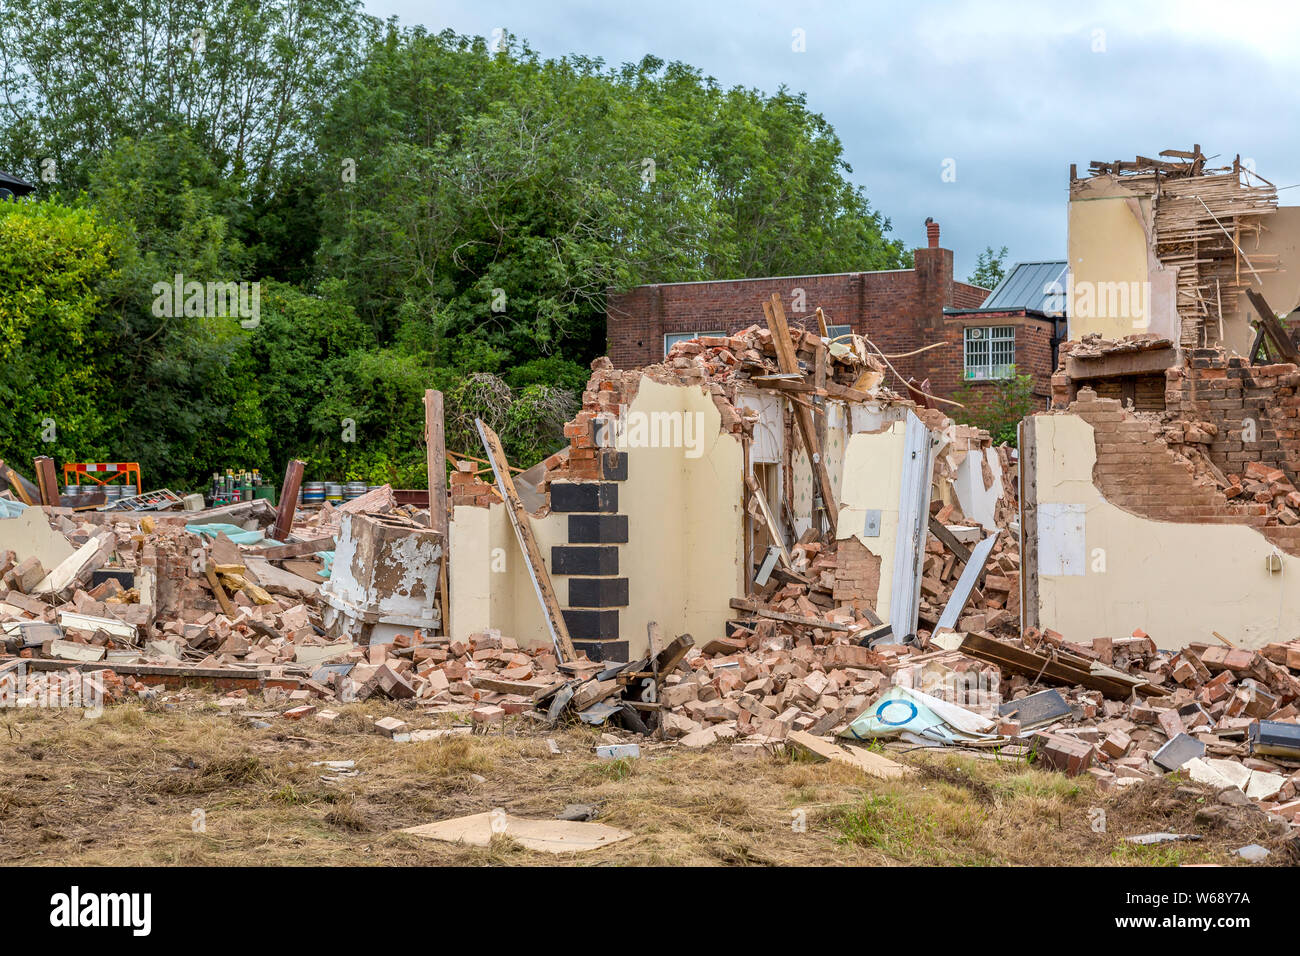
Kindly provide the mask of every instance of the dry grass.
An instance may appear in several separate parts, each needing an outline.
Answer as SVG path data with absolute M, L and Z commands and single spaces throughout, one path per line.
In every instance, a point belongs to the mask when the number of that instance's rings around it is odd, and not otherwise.
M 1088 779 L 1070 779 L 1020 764 L 946 755 L 904 758 L 923 769 L 914 779 L 887 783 L 866 778 L 853 769 L 789 756 L 735 758 L 725 745 L 704 752 L 644 746 L 641 760 L 599 761 L 592 753 L 599 734 L 578 726 L 552 732 L 563 753 L 556 757 L 530 722 L 513 725 L 504 733 L 400 744 L 366 731 L 376 717 L 397 713 L 416 727 L 434 726 L 433 718 L 389 704 L 350 704 L 335 725 L 274 720 L 272 728 L 256 729 L 237 717 L 222 716 L 202 700 L 180 700 L 161 707 L 132 703 L 110 708 L 97 721 L 60 711 L 0 711 L 0 864 L 152 865 L 363 864 L 893 865 L 1108 864 L 1234 863 L 1230 850 L 1253 841 L 1277 848 L 1281 842 L 1244 811 L 1223 820 L 1203 820 L 1207 798 L 1175 777 L 1103 797 Z M 559 857 L 527 851 L 505 838 L 484 849 L 449 845 L 394 832 L 400 828 L 501 807 L 515 815 L 550 818 L 570 803 L 599 805 L 599 821 L 631 831 L 634 838 L 591 853 Z M 1202 842 L 1136 848 L 1121 837 L 1154 830 L 1202 833 Z M 355 760 L 359 776 L 326 783 L 313 760 Z M 1089 809 L 1105 809 L 1108 832 L 1092 832 Z M 196 811 L 202 811 L 206 828 L 195 833 Z

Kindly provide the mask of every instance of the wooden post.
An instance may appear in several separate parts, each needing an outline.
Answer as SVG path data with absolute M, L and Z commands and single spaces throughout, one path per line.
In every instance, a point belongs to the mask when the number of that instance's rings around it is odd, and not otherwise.
M 446 466 L 445 428 L 443 395 L 439 390 L 428 389 L 424 393 L 426 456 L 427 465 L 430 526 L 441 536 L 443 551 L 438 587 L 442 632 L 444 636 L 450 636 L 448 585 L 448 563 L 450 558 Z
M 234 621 L 238 615 L 237 610 L 227 594 L 219 579 L 214 565 L 209 561 L 205 566 L 204 573 L 226 617 Z
M 285 541 L 289 535 L 296 510 L 297 502 L 306 462 L 295 459 L 289 462 L 280 491 L 281 496 L 276 520 L 271 535 L 274 540 Z
M 500 440 L 494 431 L 481 420 L 476 419 L 476 426 L 496 479 L 497 487 L 506 503 L 507 511 L 519 542 L 525 563 L 544 613 L 556 652 L 562 662 L 572 662 L 577 656 L 539 548 L 531 528 L 530 518 L 517 493 Z
M 58 506 L 61 502 L 58 484 L 58 478 L 53 459 L 48 456 L 38 456 L 33 463 L 41 504 L 47 506 Z M 138 489 L 138 493 L 143 493 L 143 489 Z
M 446 457 L 443 394 L 437 390 L 429 389 L 424 392 L 426 455 L 428 471 L 429 508 L 431 527 L 446 538 L 448 528 Z
M 837 534 L 838 515 L 835 498 L 817 437 L 816 428 L 810 408 L 793 401 L 794 416 L 810 461 L 823 504 L 823 511 L 833 537 Z M 765 316 L 774 341 L 774 345 L 781 371 L 787 374 L 800 374 L 796 351 L 791 342 L 782 304 L 779 294 L 774 293 L 770 301 L 764 303 Z
M 23 503 L 30 506 L 34 503 L 25 485 L 25 480 L 2 460 L 0 460 L 0 471 L 13 494 Z

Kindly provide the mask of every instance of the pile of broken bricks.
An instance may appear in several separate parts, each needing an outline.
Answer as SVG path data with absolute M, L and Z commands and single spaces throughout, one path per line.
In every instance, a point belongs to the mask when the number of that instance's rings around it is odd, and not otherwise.
M 1092 775 L 1105 790 L 1179 770 L 1196 781 L 1241 794 L 1278 819 L 1300 825 L 1300 640 L 1247 651 L 1220 643 L 1194 643 L 1177 653 L 1160 651 L 1146 634 L 1074 642 L 1050 631 L 1013 634 L 1019 563 L 1013 535 L 1001 534 L 954 632 L 922 632 L 914 643 L 882 640 L 860 542 L 803 540 L 791 549 L 793 560 L 749 599 L 732 602 L 745 612 L 726 635 L 698 644 L 687 634 L 663 643 L 652 633 L 650 654 L 626 664 L 558 660 L 550 648 L 525 648 L 494 631 L 455 641 L 418 631 L 363 648 L 323 634 L 316 551 L 334 539 L 337 514 L 304 515 L 289 543 L 246 545 L 187 532 L 184 519 L 132 515 L 86 516 L 59 509 L 35 509 L 63 541 L 48 569 L 31 555 L 0 551 L 0 615 L 6 656 L 0 658 L 0 700 L 19 695 L 118 701 L 131 694 L 153 695 L 162 684 L 200 683 L 224 693 L 223 710 L 244 709 L 260 695 L 262 720 L 335 719 L 337 703 L 386 698 L 425 715 L 449 714 L 483 730 L 575 720 L 698 748 L 727 741 L 741 755 L 841 735 L 893 685 L 916 688 L 996 721 L 990 741 L 1005 753 L 1033 752 L 1046 767 Z M 959 575 L 951 544 L 931 535 L 924 563 L 922 621 L 946 602 Z M 401 716 L 376 721 L 375 730 L 401 740 L 417 734 Z M 932 515 L 941 529 L 962 518 L 945 505 Z M 363 505 L 392 511 L 390 498 Z
M 1249 501 L 1266 506 L 1269 514 L 1275 516 L 1281 525 L 1294 525 L 1300 523 L 1300 494 L 1283 470 L 1252 461 L 1246 463 L 1242 475 L 1230 474 L 1226 476 L 1228 483 L 1223 489 L 1223 493 L 1230 501 Z
M 743 650 L 721 641 L 687 649 L 674 671 L 661 678 L 653 719 L 639 718 L 663 737 L 693 748 L 728 740 L 739 754 L 769 751 L 793 740 L 839 736 L 893 684 L 914 687 L 995 719 L 998 734 L 984 743 L 1002 754 L 1034 754 L 1042 766 L 1071 774 L 1090 774 L 1104 791 L 1179 771 L 1218 790 L 1234 789 L 1279 820 L 1300 826 L 1300 677 L 1300 642 L 1272 644 L 1257 652 L 1215 644 L 1193 644 L 1179 653 L 1160 651 L 1146 634 L 1074 644 L 1051 631 L 1028 630 L 1028 640 L 963 640 L 957 650 L 927 650 L 910 645 L 884 644 L 869 649 L 839 634 L 820 644 L 809 635 L 751 636 Z M 621 705 L 637 685 L 612 671 L 577 685 L 587 708 L 612 700 Z M 1014 647 L 1025 664 L 1002 667 L 992 661 Z M 624 667 L 644 677 L 645 660 Z M 607 705 L 598 722 L 622 711 Z M 971 703 L 971 683 L 985 690 Z M 912 750 L 912 743 L 887 745 Z
M 1178 454 L 1187 461 L 1198 480 L 1219 490 L 1229 502 L 1243 513 L 1268 516 L 1265 525 L 1300 525 L 1300 492 L 1283 470 L 1258 461 L 1246 461 L 1240 474 L 1223 472 L 1210 459 L 1208 449 L 1219 433 L 1219 427 L 1208 421 L 1185 421 L 1168 412 L 1137 413 L 1154 424 L 1158 435 Z
M 321 666 L 356 650 L 350 641 L 329 638 L 321 625 L 322 551 L 332 550 L 341 516 L 350 513 L 402 514 L 388 485 L 339 507 L 328 505 L 313 511 L 299 511 L 288 542 L 261 539 L 256 545 L 239 545 L 224 535 L 193 534 L 187 527 L 208 520 L 237 522 L 247 528 L 268 527 L 276 513 L 261 501 L 185 514 L 84 513 L 65 507 L 33 507 L 0 522 L 0 658 L 2 691 L 13 692 L 21 673 L 27 696 L 37 700 L 87 678 L 100 698 L 110 703 L 129 691 L 148 696 L 160 686 L 199 682 L 257 690 L 274 686 L 332 696 L 338 690 L 312 677 L 335 678 Z M 66 666 L 94 672 L 81 676 L 47 676 Z
M 732 625 L 729 636 L 719 646 L 743 647 L 752 636 L 762 642 L 774 636 L 808 636 L 814 644 L 829 644 L 836 633 L 853 635 L 857 641 L 874 643 L 887 637 L 889 629 L 875 613 L 879 565 L 855 537 L 820 542 L 810 530 L 790 549 L 793 565 L 790 569 L 775 568 L 765 584 L 756 588 L 752 598 L 732 600 L 732 607 L 757 619 Z M 1003 531 L 998 537 L 955 622 L 955 631 L 1011 636 L 1018 632 L 1020 600 L 1020 560 L 1017 536 Z M 946 606 L 952 599 L 971 551 L 948 535 L 947 545 L 932 532 L 928 533 L 920 589 L 918 642 L 926 648 Z M 962 526 L 967 522 L 954 506 L 934 503 L 931 525 L 945 531 L 949 525 Z
M 1177 653 L 1157 651 L 1154 641 L 1140 631 L 1125 639 L 1098 638 L 1087 644 L 1070 642 L 1052 632 L 1028 629 L 1022 645 L 1046 660 L 1057 655 L 1094 663 L 1097 674 L 1110 667 L 1143 680 L 1128 699 L 1108 698 L 1099 691 L 1078 686 L 1061 693 L 1055 690 L 1034 692 L 1029 678 L 1016 673 L 1005 689 L 1010 699 L 1000 707 L 1000 733 L 1019 739 L 1029 732 L 1040 739 L 1034 745 L 1045 765 L 1072 774 L 1089 773 L 1104 790 L 1178 771 L 1217 789 L 1237 788 L 1264 810 L 1289 823 L 1300 824 L 1300 677 L 1300 642 L 1269 644 L 1258 652 L 1217 644 L 1194 643 Z

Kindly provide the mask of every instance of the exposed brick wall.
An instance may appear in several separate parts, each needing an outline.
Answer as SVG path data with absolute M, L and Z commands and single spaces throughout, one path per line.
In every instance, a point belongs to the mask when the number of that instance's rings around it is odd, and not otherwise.
M 1084 387 L 1068 410 L 1087 421 L 1093 428 L 1097 460 L 1093 474 L 1094 483 L 1107 501 L 1133 514 L 1153 520 L 1205 524 L 1238 524 L 1255 527 L 1271 542 L 1290 554 L 1300 555 L 1300 526 L 1281 526 L 1269 513 L 1268 506 L 1254 501 L 1240 503 L 1228 500 L 1212 481 L 1197 477 L 1192 463 L 1174 452 L 1160 436 L 1158 424 L 1125 410 L 1118 400 L 1099 398 L 1091 388 Z
M 665 333 L 720 331 L 729 335 L 755 324 L 764 325 L 762 303 L 775 293 L 783 299 L 790 326 L 816 330 L 815 310 L 820 307 L 829 325 L 848 325 L 888 353 L 907 352 L 941 339 L 945 331 L 943 308 L 977 308 L 988 295 L 988 290 L 953 280 L 953 251 L 940 248 L 921 248 L 914 251 L 915 268 L 907 270 L 647 285 L 607 297 L 607 352 L 615 367 L 634 368 L 662 361 Z M 933 352 L 894 363 L 902 375 L 929 378 Z M 1050 365 L 1044 365 L 1044 373 L 1050 376 Z M 802 299 L 803 311 L 794 310 Z
M 988 297 L 991 291 L 981 287 L 962 282 L 953 282 L 952 307 L 960 309 L 972 309 L 979 308 Z
M 1220 429 L 1207 450 L 1211 460 L 1226 473 L 1240 473 L 1248 461 L 1282 469 L 1295 483 L 1300 457 L 1300 369 L 1290 363 L 1253 367 L 1241 356 L 1228 356 L 1219 348 L 1191 350 L 1188 364 L 1166 371 L 1166 407 L 1185 418 L 1209 421 Z M 1254 429 L 1254 441 L 1242 440 Z
M 452 506 L 464 505 L 482 507 L 487 507 L 502 500 L 495 487 L 485 482 L 474 473 L 474 463 L 467 461 L 460 461 L 450 477 L 450 494 Z
M 1033 375 L 1037 410 L 1046 410 L 1051 393 L 1053 321 L 1031 316 L 1022 311 L 1016 311 L 945 317 L 942 333 L 946 346 L 918 356 L 918 365 L 924 363 L 921 370 L 929 377 L 933 394 L 947 397 L 964 384 L 964 329 L 971 326 L 990 326 L 1015 325 L 1015 363 L 1019 373 Z M 996 384 L 992 382 L 970 382 L 971 387 L 978 392 L 992 391 Z
M 597 433 L 598 416 L 618 417 L 620 407 L 630 406 L 639 388 L 641 372 L 616 368 L 608 358 L 602 357 L 592 363 L 593 372 L 582 395 L 582 407 L 574 419 L 563 427 L 569 446 L 545 460 L 542 490 L 547 490 L 550 480 L 595 481 L 604 479 L 607 465 L 601 458 L 614 453 L 601 445 L 602 436 Z
M 765 321 L 761 304 L 775 293 L 783 299 L 789 324 L 811 330 L 816 328 L 815 309 L 821 307 L 828 324 L 848 324 L 857 332 L 867 334 L 885 351 L 908 351 L 916 340 L 915 330 L 925 321 L 927 310 L 919 300 L 916 273 L 911 270 L 643 286 L 608 298 L 607 315 L 608 355 L 616 366 L 629 369 L 663 361 L 663 340 L 666 333 L 720 331 L 729 335 Z M 796 313 L 792 299 L 795 288 L 804 290 L 805 311 Z

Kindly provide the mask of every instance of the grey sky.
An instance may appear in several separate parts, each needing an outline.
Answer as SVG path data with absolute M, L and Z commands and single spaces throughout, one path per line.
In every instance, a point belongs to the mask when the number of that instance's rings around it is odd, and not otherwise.
M 1300 90 L 1300 8 L 1288 3 L 1126 2 L 1081 3 L 939 2 L 798 3 L 667 0 L 620 4 L 587 0 L 454 0 L 432 4 L 418 0 L 365 0 L 368 12 L 405 23 L 486 36 L 504 26 L 547 57 L 579 53 L 617 64 L 650 54 L 695 65 L 722 83 L 772 91 L 782 84 L 807 94 L 810 108 L 825 115 L 841 137 L 854 178 L 908 246 L 923 245 L 925 216 L 940 221 L 944 245 L 955 250 L 959 277 L 967 275 L 984 245 L 1009 246 L 1011 262 L 1065 257 L 1067 166 L 1189 148 L 1195 142 L 1228 164 L 1238 152 L 1278 187 L 1300 183 L 1295 91 Z M 794 30 L 804 30 L 806 52 L 794 52 Z M 941 176 L 945 159 L 955 160 L 955 182 Z M 1300 190 L 1280 193 L 1285 204 L 1300 203 Z

